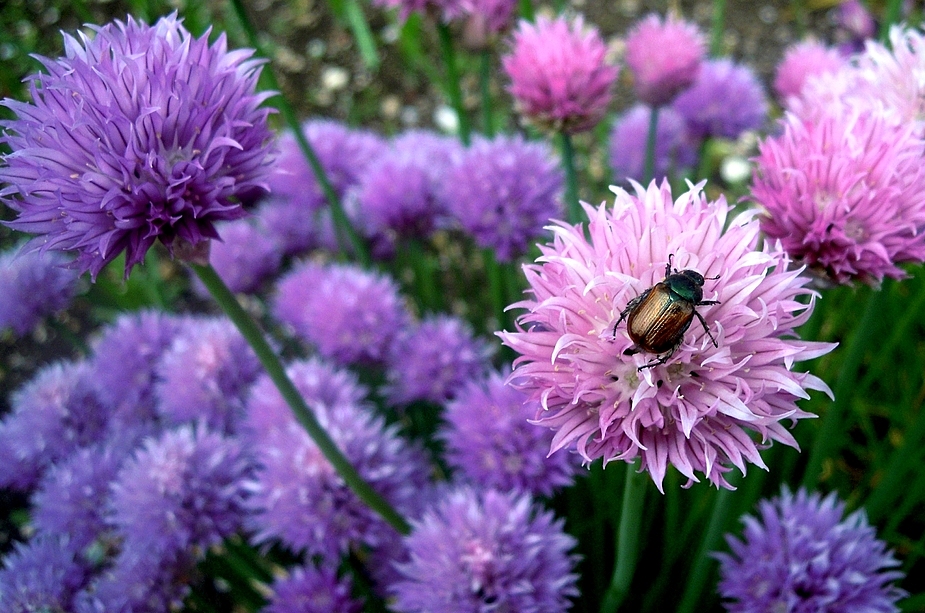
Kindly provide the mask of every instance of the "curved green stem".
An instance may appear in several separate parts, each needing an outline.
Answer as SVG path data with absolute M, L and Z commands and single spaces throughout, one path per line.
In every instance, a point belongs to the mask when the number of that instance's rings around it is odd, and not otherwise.
M 691 571 L 688 576 L 679 608 L 677 609 L 678 613 L 691 613 L 699 608 L 698 605 L 702 605 L 701 597 L 709 576 L 710 566 L 714 561 L 709 557 L 709 553 L 717 548 L 727 519 L 733 491 L 726 489 L 722 489 L 717 492 L 710 518 L 699 549 L 696 555 Z M 730 483 L 734 479 L 730 478 Z
M 890 28 L 901 20 L 903 0 L 887 0 L 884 10 L 879 35 L 880 41 L 885 43 L 889 41 L 889 34 Z
M 561 160 L 566 179 L 565 194 L 567 218 L 569 222 L 575 224 L 582 220 L 583 214 L 578 195 L 577 176 L 574 158 L 574 148 L 569 134 L 562 132 L 559 135 L 561 154 Z
M 643 182 L 643 186 L 647 186 L 654 178 L 658 119 L 659 107 L 652 107 L 651 110 L 647 136 L 644 163 Z
M 628 464 L 616 541 L 616 563 L 610 586 L 605 594 L 600 613 L 615 613 L 629 593 L 638 557 L 639 540 L 641 527 L 642 513 L 644 503 L 646 474 L 637 472 L 635 464 Z
M 872 292 L 863 315 L 846 349 L 845 357 L 838 374 L 834 391 L 835 398 L 821 419 L 820 427 L 813 443 L 802 483 L 808 489 L 812 490 L 818 481 L 822 471 L 823 462 L 838 448 L 842 441 L 842 436 L 846 427 L 844 417 L 849 401 L 847 397 L 857 382 L 857 372 L 865 352 L 872 339 L 875 321 L 880 317 L 884 292 L 878 290 Z
M 371 259 L 367 248 L 347 216 L 340 200 L 325 172 L 316 153 L 306 137 L 294 109 L 283 94 L 271 66 L 267 66 L 267 70 L 263 72 L 271 88 L 276 91 L 277 107 L 285 122 L 292 132 L 298 144 L 323 192 L 330 207 L 339 245 L 346 253 L 348 244 L 365 268 L 370 265 Z M 256 31 L 249 19 L 242 0 L 231 0 L 236 13 L 248 37 L 249 43 L 262 57 L 269 57 L 260 44 Z
M 468 117 L 465 111 L 459 74 L 456 60 L 456 56 L 451 33 L 447 24 L 440 22 L 437 26 L 441 53 L 446 73 L 446 83 L 447 93 L 457 116 L 459 137 L 466 146 L 470 145 L 471 133 Z
M 358 49 L 366 67 L 370 70 L 374 70 L 378 67 L 380 60 L 376 47 L 374 38 L 362 9 L 357 0 L 345 0 L 344 5 L 345 17 L 357 43 Z
M 280 360 L 253 319 L 241 306 L 211 265 L 188 263 L 215 300 L 252 348 L 266 371 L 299 422 L 305 429 L 324 456 L 345 482 L 364 503 L 377 512 L 393 527 L 402 534 L 408 534 L 410 526 L 400 514 L 365 481 L 338 448 L 307 405 L 287 374 Z

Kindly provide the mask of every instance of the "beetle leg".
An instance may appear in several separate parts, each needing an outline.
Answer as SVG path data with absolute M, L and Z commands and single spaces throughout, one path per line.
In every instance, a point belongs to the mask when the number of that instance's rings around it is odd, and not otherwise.
M 711 333 L 704 319 L 700 313 L 694 310 L 694 315 L 698 318 L 702 325 L 706 333 L 712 342 L 713 346 L 717 348 L 719 347 L 717 342 Z M 716 301 L 710 301 L 715 302 Z
M 669 254 L 668 262 L 666 265 L 665 277 L 667 280 L 667 277 L 671 274 L 673 254 Z
M 614 326 L 612 336 L 615 337 L 617 328 L 619 325 L 640 302 L 647 297 L 651 289 L 649 289 L 627 303 L 627 305 L 621 312 L 620 316 Z
M 655 367 L 666 363 L 671 357 L 673 355 L 680 343 L 674 347 L 667 352 L 660 355 L 657 359 L 653 360 L 646 364 L 637 368 L 637 372 L 638 371 Z

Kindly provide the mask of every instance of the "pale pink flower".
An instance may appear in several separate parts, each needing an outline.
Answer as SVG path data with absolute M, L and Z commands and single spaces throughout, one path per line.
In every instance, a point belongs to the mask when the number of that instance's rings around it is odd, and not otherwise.
M 776 68 L 773 85 L 775 93 L 781 101 L 787 101 L 790 97 L 799 96 L 808 80 L 820 75 L 838 72 L 842 67 L 846 65 L 846 61 L 836 49 L 830 48 L 815 40 L 806 40 L 791 46 L 786 51 L 783 58 Z
M 858 281 L 875 284 L 886 277 L 899 278 L 906 276 L 898 264 L 925 261 L 925 170 L 922 163 L 925 152 L 925 143 L 912 123 L 896 121 L 895 113 L 875 108 L 852 107 L 835 103 L 828 110 L 814 109 L 822 115 L 806 119 L 790 114 L 783 121 L 783 134 L 761 142 L 752 190 L 753 197 L 765 210 L 761 228 L 772 238 L 779 238 L 789 254 L 829 280 L 839 283 Z
M 708 203 L 698 184 L 674 201 L 668 183 L 645 188 L 635 183 L 635 195 L 617 188 L 614 206 L 584 207 L 590 218 L 587 240 L 584 228 L 555 221 L 553 243 L 540 247 L 542 254 L 535 264 L 524 266 L 533 297 L 512 306 L 528 309 L 518 320 L 517 332 L 499 332 L 503 342 L 521 354 L 508 381 L 542 403 L 536 423 L 555 430 L 551 452 L 574 446 L 585 460 L 640 462 L 660 489 L 669 463 L 694 482 L 702 472 L 713 485 L 729 487 L 724 475 L 734 466 L 744 473 L 747 461 L 765 468 L 758 451 L 775 440 L 794 447 L 798 445 L 783 423 L 813 416 L 795 405 L 813 389 L 832 394 L 824 382 L 811 374 L 792 371 L 794 363 L 828 353 L 835 345 L 798 340 L 794 330 L 811 316 L 815 295 L 806 286 L 810 279 L 789 268 L 789 260 L 777 241 L 767 241 L 759 249 L 759 225 L 753 211 L 735 217 L 724 232 L 730 207 L 723 198 Z M 614 329 L 628 302 L 664 279 L 669 259 L 676 268 L 695 270 L 705 276 L 704 299 L 719 303 L 698 308 L 718 344 L 716 348 L 696 319 L 665 364 L 650 366 L 656 356 L 645 353 L 627 354 L 634 345 L 623 322 Z
M 658 107 L 669 103 L 680 93 L 692 85 L 698 77 L 700 66 L 706 51 L 704 36 L 695 25 L 670 15 L 663 21 L 657 14 L 650 14 L 633 27 L 626 39 L 625 61 L 634 78 L 634 87 L 638 99 L 649 106 Z
M 511 53 L 502 58 L 502 64 L 511 81 L 509 89 L 521 114 L 541 128 L 570 133 L 575 133 L 591 129 L 603 118 L 612 97 L 612 86 L 618 75 L 618 69 L 605 62 L 606 47 L 596 28 L 586 27 L 581 15 L 571 20 L 561 17 L 551 20 L 541 16 L 535 24 L 522 20 L 513 36 Z

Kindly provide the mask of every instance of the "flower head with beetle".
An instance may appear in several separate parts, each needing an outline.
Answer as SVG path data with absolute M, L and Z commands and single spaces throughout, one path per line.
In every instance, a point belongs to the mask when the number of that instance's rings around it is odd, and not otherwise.
M 758 449 L 775 440 L 791 446 L 798 445 L 782 421 L 812 417 L 795 405 L 813 389 L 832 394 L 824 382 L 811 374 L 792 371 L 794 363 L 831 352 L 833 344 L 801 341 L 793 331 L 811 316 L 815 294 L 806 287 L 809 279 L 789 266 L 790 262 L 777 241 L 759 246 L 759 224 L 752 210 L 726 221 L 731 208 L 722 197 L 708 202 L 699 183 L 674 200 L 667 181 L 658 186 L 654 181 L 646 188 L 634 183 L 635 194 L 616 188 L 614 206 L 584 207 L 590 219 L 587 240 L 583 227 L 555 221 L 553 243 L 542 246 L 537 263 L 524 266 L 533 297 L 511 306 L 528 309 L 518 320 L 517 331 L 498 333 L 504 343 L 520 353 L 509 383 L 541 401 L 536 423 L 556 430 L 550 451 L 574 447 L 588 463 L 597 458 L 632 462 L 638 459 L 660 489 L 669 463 L 694 483 L 699 472 L 717 486 L 730 487 L 724 475 L 734 466 L 744 473 L 747 461 L 764 468 Z M 631 301 L 663 279 L 669 259 L 678 270 L 692 270 L 704 277 L 703 301 L 717 303 L 699 307 L 710 334 L 697 321 L 686 330 L 676 349 L 657 355 L 640 351 L 619 318 Z

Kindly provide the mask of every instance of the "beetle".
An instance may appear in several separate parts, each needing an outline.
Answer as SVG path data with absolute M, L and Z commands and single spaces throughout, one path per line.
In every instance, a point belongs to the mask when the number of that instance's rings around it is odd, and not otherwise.
M 620 323 L 626 318 L 628 335 L 634 343 L 630 355 L 639 351 L 658 354 L 658 358 L 638 368 L 642 370 L 665 363 L 682 343 L 684 335 L 695 317 L 699 320 L 714 346 L 719 347 L 702 316 L 695 307 L 719 304 L 716 300 L 703 300 L 703 286 L 706 279 L 717 280 L 719 276 L 706 278 L 695 270 L 678 270 L 672 268 L 672 254 L 667 262 L 664 280 L 651 287 L 629 302 L 622 312 L 613 329 L 614 337 Z

